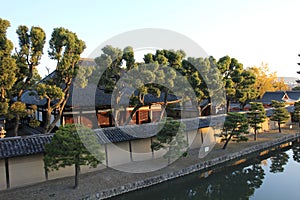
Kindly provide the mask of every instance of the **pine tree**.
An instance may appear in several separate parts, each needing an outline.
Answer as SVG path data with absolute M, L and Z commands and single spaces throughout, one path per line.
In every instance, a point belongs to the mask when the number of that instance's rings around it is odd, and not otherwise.
M 249 139 L 243 135 L 246 134 L 248 134 L 248 124 L 246 116 L 244 114 L 238 113 L 228 112 L 226 118 L 224 125 L 223 131 L 220 136 L 222 137 L 222 141 L 226 141 L 223 147 L 224 150 L 226 148 L 230 140 L 238 142 L 245 141 L 246 141 Z
M 184 132 L 185 128 L 183 124 L 178 121 L 174 120 L 171 118 L 166 118 L 166 119 L 165 123 L 162 123 L 163 127 L 162 128 L 156 136 L 157 141 L 152 142 L 151 147 L 152 149 L 156 151 L 163 148 L 167 150 L 167 152 L 164 156 L 164 158 L 168 159 L 168 164 L 170 164 L 171 159 L 175 159 L 178 158 L 182 156 L 186 156 L 187 152 L 186 153 L 187 147 L 187 142 L 184 136 Z
M 281 132 L 281 124 L 285 124 L 289 118 L 289 113 L 285 108 L 285 104 L 284 102 L 280 102 L 278 101 L 272 100 L 272 103 L 273 107 L 274 107 L 272 116 L 269 118 L 273 121 L 276 121 L 278 124 L 278 128 L 280 134 Z
M 266 113 L 262 103 L 255 102 L 251 102 L 250 104 L 251 106 L 250 110 L 247 114 L 248 120 L 249 125 L 254 129 L 254 140 L 256 140 L 257 136 L 257 131 L 262 128 L 261 125 L 265 120 L 266 118 Z
M 70 166 L 74 165 L 75 169 L 75 183 L 74 188 L 77 188 L 79 182 L 80 165 L 88 165 L 92 167 L 96 167 L 104 159 L 103 154 L 100 150 L 100 146 L 96 137 L 95 133 L 90 129 L 78 124 L 68 124 L 64 126 L 60 126 L 58 130 L 55 133 L 50 143 L 45 146 L 45 155 L 44 159 L 45 167 L 47 171 L 53 170 L 57 170 L 62 167 Z
M 294 107 L 293 117 L 298 120 L 299 124 L 299 128 L 300 126 L 300 102 L 295 102 Z

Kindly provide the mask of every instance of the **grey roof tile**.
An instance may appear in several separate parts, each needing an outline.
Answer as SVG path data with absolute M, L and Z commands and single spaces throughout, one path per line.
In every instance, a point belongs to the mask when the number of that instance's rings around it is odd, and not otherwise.
M 50 143 L 53 136 L 53 134 L 45 135 L 40 134 L 38 135 L 19 137 L 15 137 L 0 139 L 0 159 L 21 156 L 43 153 L 44 151 L 45 144 Z M 133 125 L 126 126 L 120 127 L 113 127 L 98 129 L 94 130 L 98 138 L 99 143 L 103 144 L 108 143 L 115 143 L 133 140 L 144 138 L 148 138 L 156 135 L 160 127 L 158 123 L 149 123 L 151 124 Z M 211 126 L 216 126 L 221 123 L 225 116 L 220 116 L 216 117 L 211 117 L 196 119 L 187 119 L 181 120 L 186 126 L 186 131 L 198 129 L 197 127 L 201 128 Z
M 53 135 L 33 135 L 35 136 L 16 137 L 0 139 L 0 159 L 4 158 L 20 156 L 36 154 L 44 152 L 44 148 L 45 144 L 50 143 L 52 136 Z

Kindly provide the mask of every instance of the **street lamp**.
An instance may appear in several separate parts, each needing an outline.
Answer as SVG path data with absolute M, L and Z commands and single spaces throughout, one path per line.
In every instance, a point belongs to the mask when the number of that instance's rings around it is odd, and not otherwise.
M 5 131 L 3 127 L 1 125 L 0 130 L 0 138 L 4 138 L 5 136 L 6 131 Z

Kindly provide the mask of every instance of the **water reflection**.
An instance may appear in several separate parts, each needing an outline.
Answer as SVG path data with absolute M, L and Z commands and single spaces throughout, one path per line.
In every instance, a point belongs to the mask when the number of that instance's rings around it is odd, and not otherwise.
M 294 142 L 292 148 L 293 153 L 293 157 L 294 161 L 298 162 L 299 164 L 300 162 L 300 142 Z
M 270 172 L 275 173 L 283 172 L 284 170 L 284 166 L 288 163 L 289 155 L 284 152 L 277 152 L 275 155 L 270 158 L 271 161 Z
M 252 198 L 256 190 L 261 187 L 266 175 L 264 169 L 270 171 L 271 174 L 278 173 L 282 173 L 289 160 L 289 156 L 285 151 L 288 149 L 292 148 L 294 161 L 300 162 L 300 143 L 298 142 L 284 149 L 278 149 L 262 156 L 256 155 L 246 158 L 246 161 L 238 165 L 234 165 L 237 161 L 230 163 L 225 166 L 220 166 L 213 168 L 208 171 L 200 173 L 196 173 L 151 187 L 133 192 L 114 198 L 112 199 L 133 200 L 137 199 L 150 200 L 177 200 L 192 199 L 203 200 L 240 199 L 247 199 Z

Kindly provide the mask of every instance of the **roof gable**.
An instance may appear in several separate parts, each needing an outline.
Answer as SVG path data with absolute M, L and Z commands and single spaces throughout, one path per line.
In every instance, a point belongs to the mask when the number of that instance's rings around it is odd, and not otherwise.
M 274 92 L 265 92 L 265 93 L 261 99 L 260 102 L 264 103 L 265 104 L 271 104 L 272 102 L 272 100 L 281 101 L 281 102 L 290 101 L 290 99 L 286 92 L 282 91 L 278 91 Z

